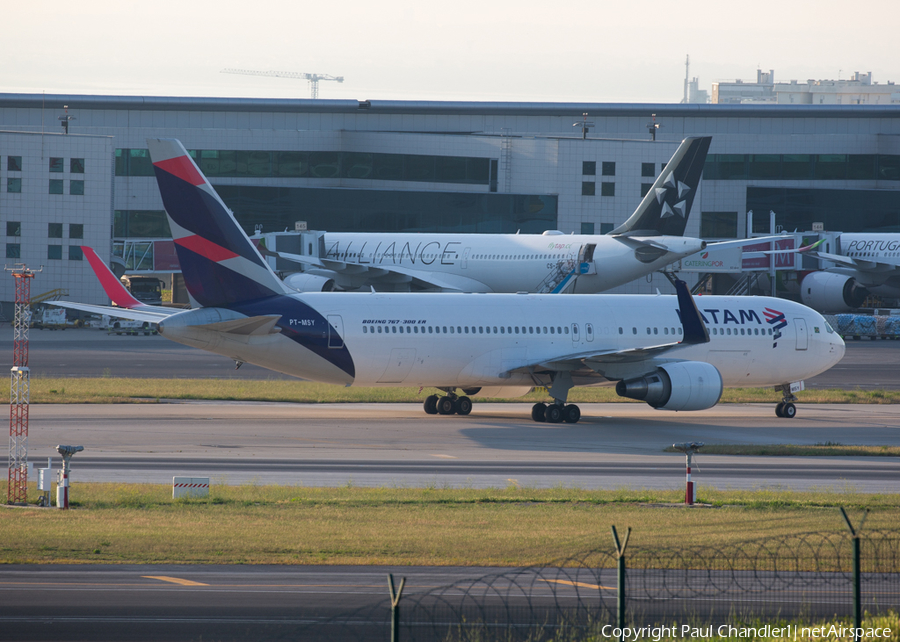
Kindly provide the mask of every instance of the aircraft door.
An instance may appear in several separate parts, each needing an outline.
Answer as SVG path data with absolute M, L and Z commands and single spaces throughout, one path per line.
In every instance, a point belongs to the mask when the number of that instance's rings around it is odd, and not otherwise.
M 342 318 L 340 315 L 328 315 L 327 319 L 329 324 L 328 331 L 328 348 L 333 349 L 344 348 L 343 337 L 344 332 Z
M 384 371 L 378 380 L 379 383 L 402 383 L 406 378 L 415 362 L 416 350 L 405 348 L 395 348 L 391 350 L 389 362 Z
M 580 339 L 579 325 L 574 323 L 571 326 L 572 339 L 573 343 L 577 343 Z
M 596 266 L 594 262 L 594 252 L 597 244 L 587 244 L 582 246 L 579 251 L 578 262 L 578 275 L 596 274 Z
M 794 318 L 793 322 L 796 329 L 796 350 L 808 350 L 808 331 L 805 319 L 799 318 Z
M 467 247 L 464 251 L 461 263 L 461 267 L 464 269 L 468 268 L 467 267 L 467 261 L 471 251 L 471 248 Z

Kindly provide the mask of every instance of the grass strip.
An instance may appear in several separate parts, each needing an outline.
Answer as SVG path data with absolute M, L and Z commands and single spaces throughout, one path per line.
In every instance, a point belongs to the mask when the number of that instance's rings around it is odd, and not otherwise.
M 685 542 L 716 547 L 762 537 L 772 538 L 812 531 L 840 532 L 846 528 L 836 506 L 870 510 L 865 529 L 893 528 L 900 520 L 900 494 L 861 494 L 845 487 L 798 493 L 766 488 L 743 491 L 725 491 L 699 486 L 698 499 L 713 507 L 688 509 L 678 506 L 683 492 L 628 489 L 598 491 L 569 488 L 534 489 L 515 487 L 486 489 L 456 488 L 325 488 L 213 484 L 209 499 L 172 500 L 170 486 L 147 484 L 75 483 L 70 490 L 71 509 L 0 508 L 0 563 L 357 564 L 527 566 L 549 563 L 590 549 L 611 547 L 610 524 L 633 527 L 633 547 L 683 546 Z
M 827 442 L 810 445 L 778 444 L 754 445 L 728 444 L 707 444 L 702 447 L 700 454 L 731 455 L 774 456 L 851 456 L 900 457 L 900 446 L 876 445 L 844 445 L 839 443 Z M 681 452 L 672 447 L 666 447 L 663 452 Z
M 253 401 L 311 403 L 421 403 L 435 389 L 403 388 L 352 388 L 294 380 L 184 379 L 116 378 L 110 377 L 88 378 L 53 378 L 35 377 L 30 380 L 30 403 L 158 403 L 163 399 Z M 891 404 L 900 403 L 900 391 L 870 390 L 819 390 L 804 390 L 798 396 L 803 403 Z M 741 388 L 724 390 L 722 403 L 776 403 L 781 401 L 781 394 L 770 388 Z M 644 403 L 619 397 L 611 387 L 598 388 L 576 388 L 570 392 L 569 401 L 575 403 Z M 524 397 L 513 399 L 472 399 L 477 402 L 484 401 L 537 402 L 549 399 L 545 392 L 533 392 Z M 9 390 L 4 390 L 0 400 L 9 403 Z

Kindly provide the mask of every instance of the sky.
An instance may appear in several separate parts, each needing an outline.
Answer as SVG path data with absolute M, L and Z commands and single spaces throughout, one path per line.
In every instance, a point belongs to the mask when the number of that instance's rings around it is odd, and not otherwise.
M 875 82 L 900 81 L 900 57 L 895 44 L 900 5 L 896 0 L 752 0 L 613 1 L 607 0 L 455 0 L 441 4 L 420 0 L 176 0 L 38 0 L 4 3 L 0 23 L 3 57 L 0 63 L 0 93 L 23 93 L 222 97 L 309 98 L 306 80 L 224 74 L 226 68 L 307 73 L 344 77 L 344 82 L 320 81 L 320 99 L 637 103 L 678 103 L 683 97 L 686 56 L 690 56 L 690 76 L 699 78 L 699 87 L 710 92 L 713 81 L 756 80 L 756 69 L 775 70 L 775 81 L 849 78 L 854 71 L 873 72 Z

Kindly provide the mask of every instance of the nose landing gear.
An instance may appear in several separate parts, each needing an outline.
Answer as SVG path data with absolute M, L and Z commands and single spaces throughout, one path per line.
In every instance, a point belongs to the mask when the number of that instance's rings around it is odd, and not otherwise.
M 775 389 L 781 390 L 783 397 L 783 401 L 777 404 L 775 412 L 777 417 L 791 419 L 796 416 L 797 410 L 794 402 L 798 401 L 798 399 L 793 393 L 791 389 L 791 384 L 783 384 Z

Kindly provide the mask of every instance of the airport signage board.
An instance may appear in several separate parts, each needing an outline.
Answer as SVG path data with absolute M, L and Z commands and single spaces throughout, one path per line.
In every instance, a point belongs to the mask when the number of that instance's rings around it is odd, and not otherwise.
M 737 247 L 719 249 L 707 249 L 681 259 L 681 270 L 688 272 L 719 273 L 733 273 L 742 271 L 742 249 Z

